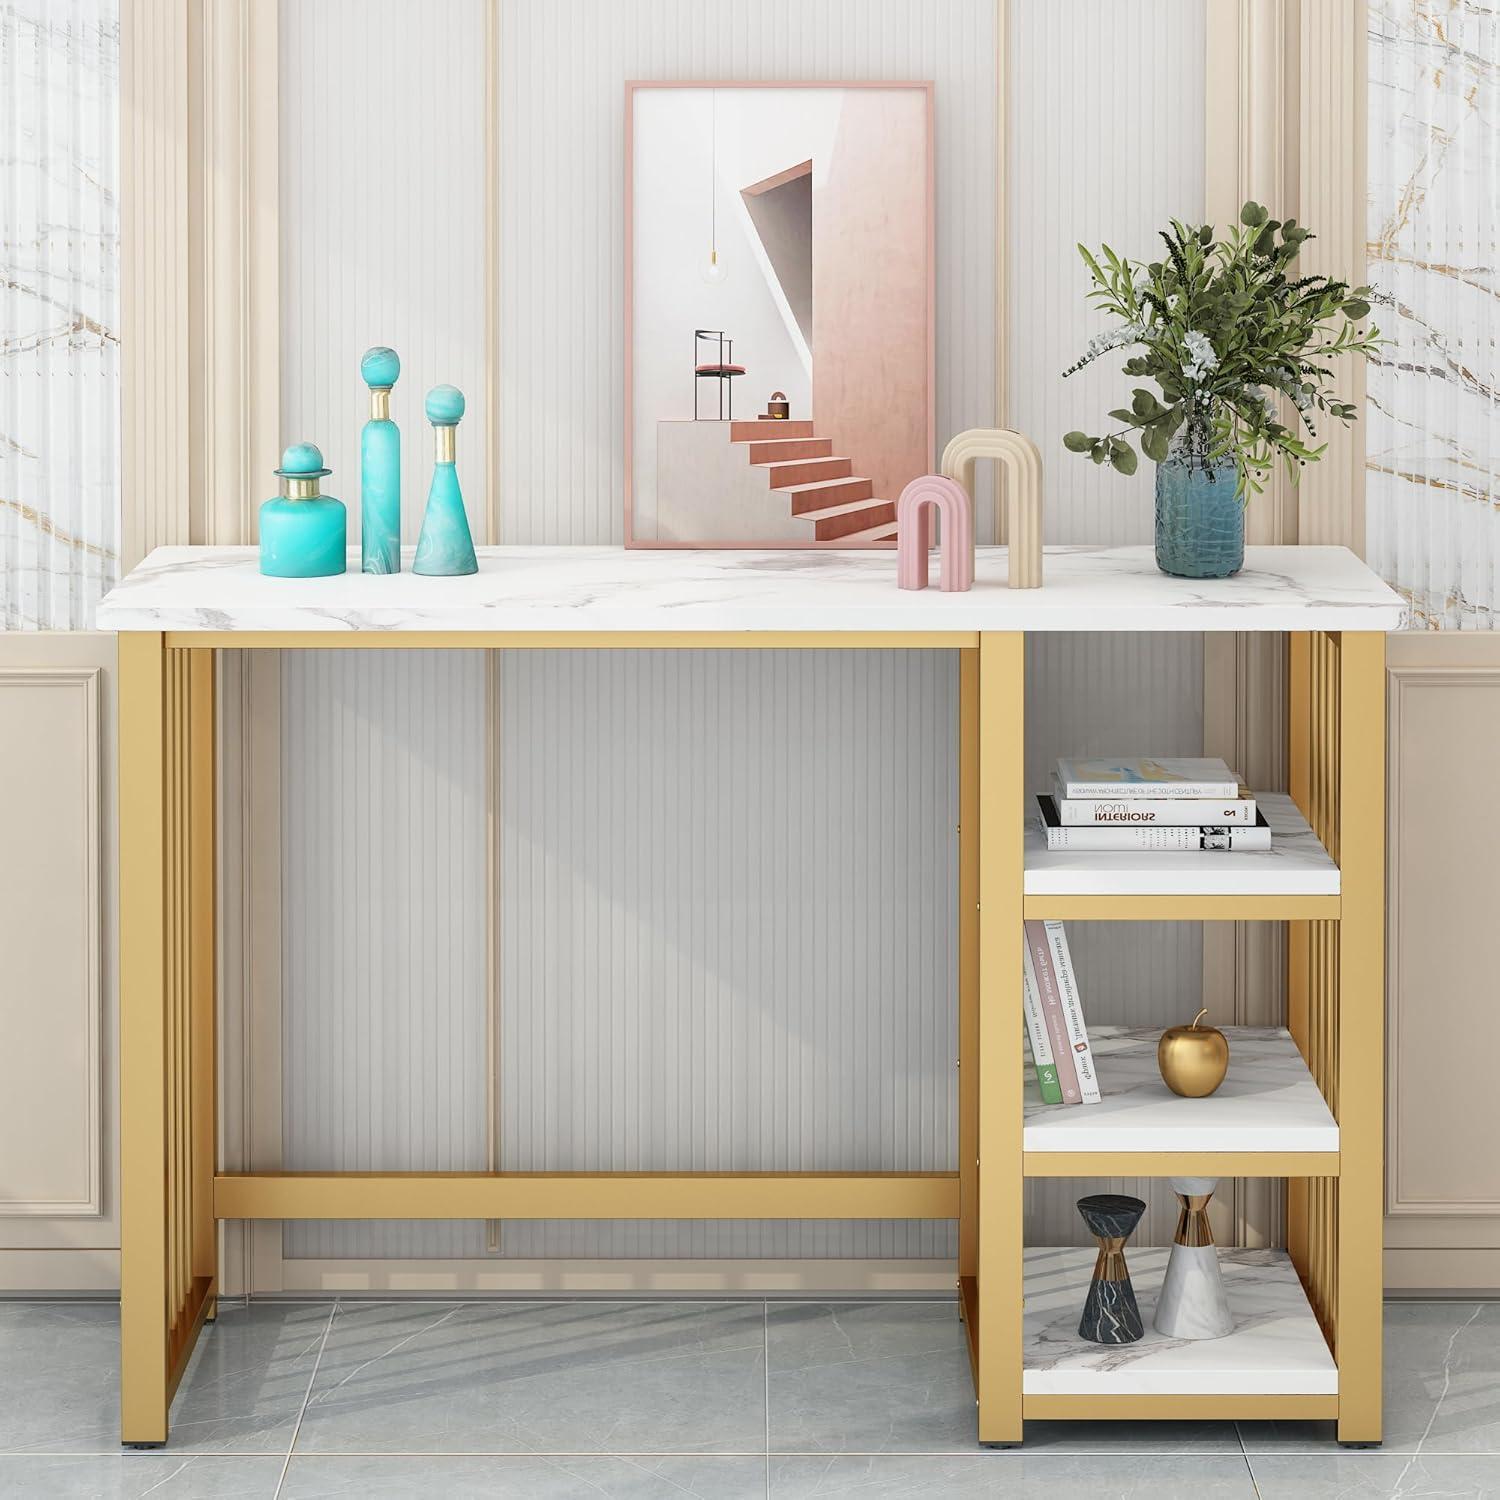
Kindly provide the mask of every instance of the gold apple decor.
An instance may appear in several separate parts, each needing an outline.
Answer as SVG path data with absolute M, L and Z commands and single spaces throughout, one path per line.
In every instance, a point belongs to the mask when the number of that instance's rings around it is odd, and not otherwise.
M 1224 1034 L 1214 1027 L 1200 1027 L 1198 1023 L 1207 1012 L 1206 1008 L 1201 1010 L 1189 1026 L 1175 1026 L 1164 1031 L 1158 1043 L 1158 1064 L 1163 1080 L 1173 1092 L 1181 1096 L 1195 1098 L 1209 1096 L 1220 1086 L 1226 1074 L 1229 1058 L 1229 1046 Z

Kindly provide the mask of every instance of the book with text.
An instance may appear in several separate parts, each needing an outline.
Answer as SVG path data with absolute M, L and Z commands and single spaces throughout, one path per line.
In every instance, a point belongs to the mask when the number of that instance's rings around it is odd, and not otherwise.
M 1061 998 L 1063 1015 L 1068 1029 L 1070 1049 L 1083 1104 L 1100 1102 L 1100 1091 L 1064 925 L 1061 921 L 1045 921 L 1043 925 L 1057 987 Z
M 1163 799 L 1198 798 L 1203 799 L 1238 798 L 1240 790 L 1239 779 L 1220 758 L 1095 757 L 1078 759 L 1059 759 L 1056 772 L 1064 796 L 1069 799 L 1112 799 L 1127 796 Z
M 1037 987 L 1063 1103 L 1078 1104 L 1082 1098 L 1077 1071 L 1062 1008 L 1062 999 L 1053 968 L 1050 948 L 1043 922 L 1028 921 L 1024 923 L 1024 945 Z
M 1042 1009 L 1041 999 L 1028 946 L 1023 940 L 1023 1005 L 1028 1041 L 1042 1102 L 1046 1104 L 1060 1104 L 1064 1102 L 1055 1061 Z
M 1207 850 L 1266 851 L 1272 847 L 1271 831 L 1263 813 L 1258 813 L 1255 826 L 1211 825 L 1189 826 L 1152 825 L 1119 827 L 1109 826 L 1063 826 L 1060 822 L 1058 808 L 1054 798 L 1043 795 L 1036 797 L 1039 819 L 1049 850 L 1090 851 L 1151 850 Z
M 1257 803 L 1253 797 L 1209 799 L 1129 797 L 1090 799 L 1069 799 L 1063 796 L 1055 771 L 1052 777 L 1052 794 L 1056 802 L 1060 824 L 1065 827 L 1096 827 L 1254 825 L 1257 817 Z

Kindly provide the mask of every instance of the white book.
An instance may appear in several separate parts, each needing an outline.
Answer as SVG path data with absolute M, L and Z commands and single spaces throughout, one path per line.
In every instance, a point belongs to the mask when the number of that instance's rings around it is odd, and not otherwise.
M 1126 850 L 1208 850 L 1267 851 L 1272 848 L 1272 832 L 1263 814 L 1258 814 L 1255 825 L 1200 825 L 1062 826 L 1059 821 L 1059 802 L 1052 796 L 1040 796 L 1036 799 L 1039 821 L 1049 850 L 1104 852 Z
M 1253 797 L 1208 799 L 1186 798 L 1123 798 L 1067 799 L 1057 777 L 1053 772 L 1052 781 L 1060 826 L 1066 827 L 1147 827 L 1226 826 L 1255 825 L 1257 818 L 1257 803 Z
M 1044 923 L 1060 992 L 1061 1002 L 1083 1104 L 1100 1102 L 1101 1095 L 1064 927 L 1063 922 L 1050 920 Z
M 1126 796 L 1156 799 L 1207 799 L 1236 798 L 1239 794 L 1239 779 L 1220 758 L 1096 757 L 1058 760 L 1057 777 L 1066 799 L 1100 799 Z

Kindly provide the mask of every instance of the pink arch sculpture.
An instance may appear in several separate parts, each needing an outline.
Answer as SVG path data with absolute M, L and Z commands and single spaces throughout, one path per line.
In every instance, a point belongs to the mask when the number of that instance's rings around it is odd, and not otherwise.
M 955 479 L 939 475 L 925 475 L 910 482 L 903 490 L 897 502 L 897 562 L 898 588 L 919 589 L 928 587 L 928 568 L 932 534 L 931 515 L 935 509 L 941 518 L 941 547 L 940 586 L 943 591 L 968 591 L 974 584 L 974 538 L 973 505 L 969 493 Z

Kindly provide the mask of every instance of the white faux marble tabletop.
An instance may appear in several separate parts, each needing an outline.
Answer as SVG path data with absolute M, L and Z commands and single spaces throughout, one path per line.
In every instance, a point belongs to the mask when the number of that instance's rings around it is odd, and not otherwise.
M 1318 546 L 1248 547 L 1243 571 L 1228 580 L 1183 580 L 1159 573 L 1150 547 L 1047 547 L 1041 589 L 1008 589 L 1005 547 L 977 548 L 975 587 L 964 593 L 897 590 L 893 551 L 628 550 L 618 547 L 505 547 L 480 549 L 477 574 L 442 578 L 360 574 L 357 552 L 349 554 L 352 571 L 336 577 L 300 580 L 262 577 L 255 547 L 166 547 L 156 549 L 106 596 L 95 616 L 98 629 L 117 631 L 475 631 L 518 632 L 855 631 L 859 632 L 1393 630 L 1404 623 L 1404 602 L 1346 548 Z

